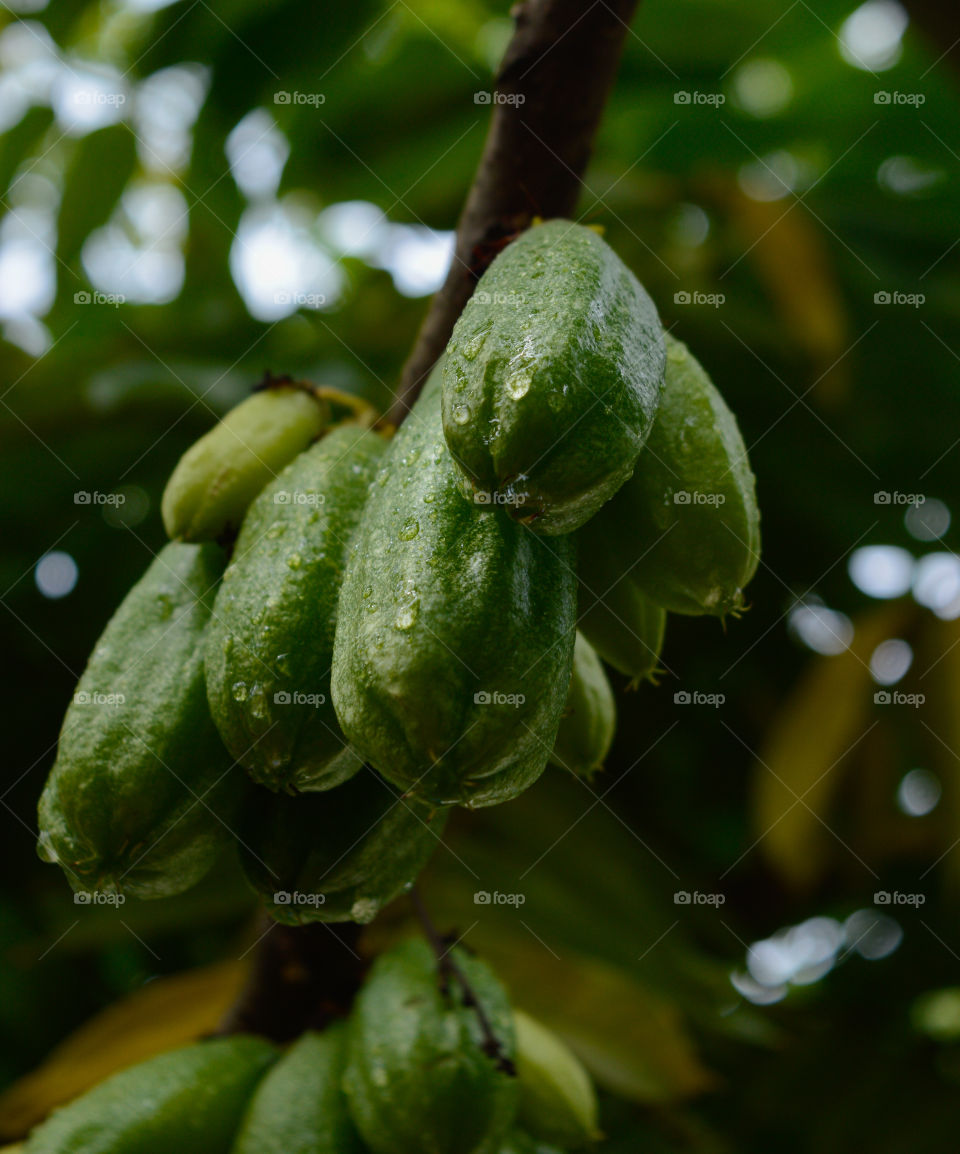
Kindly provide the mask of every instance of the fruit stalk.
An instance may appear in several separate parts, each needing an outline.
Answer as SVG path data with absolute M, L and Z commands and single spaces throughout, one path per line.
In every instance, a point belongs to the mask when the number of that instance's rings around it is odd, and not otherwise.
M 434 298 L 404 369 L 389 420 L 400 425 L 447 343 L 455 323 L 484 270 L 511 237 L 528 227 L 535 215 L 547 219 L 573 216 L 595 137 L 639 0 L 613 0 L 587 7 L 579 0 L 526 0 L 514 7 L 515 32 L 491 89 L 516 99 L 495 104 L 483 155 L 458 224 L 455 253 L 446 281 Z

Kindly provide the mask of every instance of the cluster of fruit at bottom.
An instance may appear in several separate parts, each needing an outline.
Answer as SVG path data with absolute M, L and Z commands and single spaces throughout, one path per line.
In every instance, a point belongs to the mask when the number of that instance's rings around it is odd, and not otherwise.
M 117 1074 L 53 1114 L 30 1134 L 24 1154 L 292 1154 L 550 1154 L 583 1146 L 598 1137 L 596 1096 L 588 1074 L 566 1045 L 544 1026 L 512 1007 L 498 979 L 483 962 L 457 948 L 443 970 L 424 941 L 402 942 L 378 958 L 350 1013 L 321 1032 L 306 1032 L 283 1052 L 264 1039 L 244 1034 L 204 1041 L 160 1055 Z

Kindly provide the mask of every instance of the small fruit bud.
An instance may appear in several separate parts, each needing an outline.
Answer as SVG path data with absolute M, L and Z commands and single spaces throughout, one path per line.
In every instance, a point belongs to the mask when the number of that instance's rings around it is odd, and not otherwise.
M 269 481 L 323 432 L 331 417 L 328 404 L 308 390 L 297 386 L 280 386 L 256 392 L 227 413 L 219 423 L 192 446 L 179 461 L 168 482 L 162 500 L 162 514 L 168 536 L 190 541 L 217 540 L 225 533 L 237 531 L 249 504 Z
M 596 1095 L 589 1075 L 578 1059 L 558 1036 L 522 1011 L 516 1010 L 515 1017 L 517 1042 L 516 1063 L 520 1092 L 518 1123 L 535 1138 L 569 1148 L 579 1147 L 599 1137 Z

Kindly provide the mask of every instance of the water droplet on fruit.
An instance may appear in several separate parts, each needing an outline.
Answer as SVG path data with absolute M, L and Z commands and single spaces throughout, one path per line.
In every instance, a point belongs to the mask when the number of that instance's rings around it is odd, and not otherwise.
M 419 598 L 414 596 L 400 607 L 395 619 L 395 624 L 397 628 L 404 631 L 410 629 L 416 623 L 419 613 Z
M 405 541 L 410 541 L 417 537 L 420 531 L 420 526 L 417 518 L 408 518 L 404 523 L 398 534 L 399 539 Z
M 286 530 L 286 525 L 282 522 L 274 522 L 268 529 L 265 535 L 270 539 L 276 539 L 282 536 Z
M 288 556 L 286 563 L 289 568 L 293 570 L 296 570 L 300 568 L 302 564 L 302 559 L 299 553 L 293 553 Z
M 487 335 L 486 331 L 481 330 L 463 345 L 462 356 L 469 361 L 475 360 L 481 350 Z
M 281 653 L 276 656 L 275 661 L 275 666 L 278 672 L 286 676 L 291 676 L 290 653 Z
M 469 421 L 471 416 L 471 411 L 469 405 L 463 403 L 459 403 L 454 406 L 452 413 L 453 419 L 456 424 L 463 425 Z
M 232 686 L 232 697 L 237 702 L 244 702 L 248 696 L 248 688 L 245 682 L 241 681 L 237 681 Z
M 512 374 L 507 380 L 505 386 L 507 392 L 510 397 L 515 400 L 519 400 L 527 394 L 530 388 L 531 382 L 531 378 L 528 373 L 522 371 Z

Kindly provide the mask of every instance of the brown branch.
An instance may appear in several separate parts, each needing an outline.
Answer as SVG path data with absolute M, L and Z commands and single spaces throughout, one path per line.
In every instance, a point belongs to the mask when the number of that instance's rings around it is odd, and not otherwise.
M 221 1025 L 219 1034 L 256 1033 L 282 1043 L 295 1038 L 306 1029 L 322 1029 L 331 1021 L 348 1013 L 365 975 L 366 965 L 356 949 L 361 927 L 352 923 L 291 926 L 276 924 L 264 914 L 258 927 L 260 938 L 247 984 Z
M 512 10 L 517 25 L 496 80 L 497 97 L 484 152 L 458 225 L 454 259 L 445 282 L 434 298 L 403 371 L 396 400 L 387 418 L 392 424 L 400 424 L 449 339 L 454 325 L 481 274 L 508 238 L 527 227 L 534 216 L 549 218 L 573 215 L 592 146 L 639 0 L 524 0 Z
M 463 1005 L 473 1010 L 479 1024 L 484 1039 L 483 1052 L 494 1061 L 498 1069 L 512 1076 L 516 1074 L 515 1064 L 504 1051 L 503 1044 L 497 1035 L 483 1005 L 453 954 L 453 943 L 440 935 L 428 913 L 418 890 L 414 887 L 411 897 L 416 914 L 426 937 L 437 959 L 437 965 L 445 993 L 451 979 L 459 986 Z

